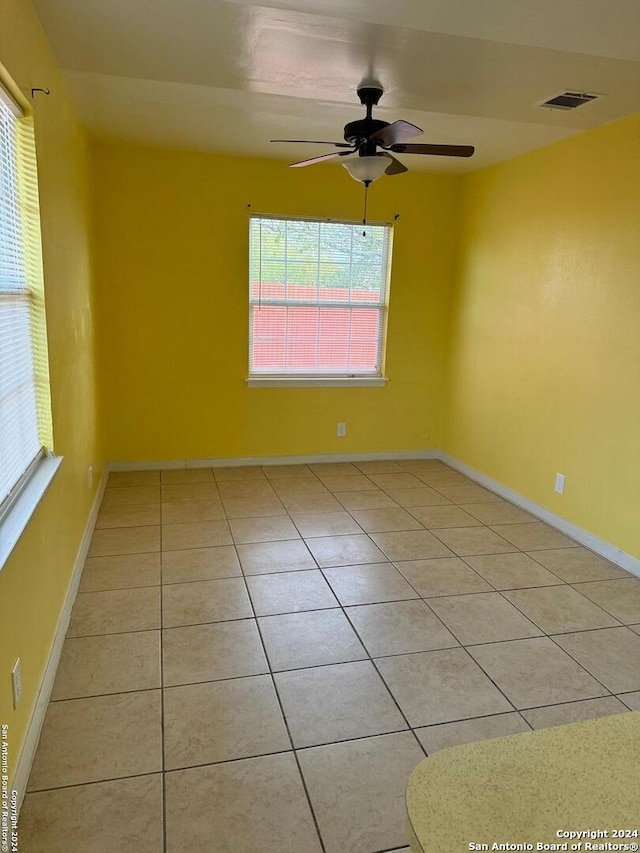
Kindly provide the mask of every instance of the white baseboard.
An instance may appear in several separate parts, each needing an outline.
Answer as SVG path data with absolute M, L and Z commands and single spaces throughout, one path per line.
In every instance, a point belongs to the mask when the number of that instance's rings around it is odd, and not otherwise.
M 103 497 L 107 480 L 107 471 L 105 470 L 94 500 L 83 538 L 78 552 L 50 651 L 48 660 L 28 726 L 26 735 L 17 761 L 11 789 L 18 791 L 18 811 L 21 808 L 46 712 L 50 699 L 67 630 L 81 577 L 83 567 L 89 548 L 98 513 Z
M 315 454 L 295 456 L 277 456 L 221 458 L 215 457 L 207 458 L 161 461 L 111 462 L 108 467 L 109 471 L 152 470 L 160 470 L 190 468 L 217 467 L 232 467 L 258 465 L 263 466 L 291 464 L 346 462 L 357 462 L 387 460 L 431 459 L 439 459 L 439 450 L 417 450 L 413 451 L 354 453 Z
M 634 575 L 640 577 L 640 559 L 636 558 L 575 524 L 557 515 L 513 490 L 462 462 L 446 453 L 442 452 L 438 456 L 443 462 L 499 495 L 556 528 L 589 549 Z

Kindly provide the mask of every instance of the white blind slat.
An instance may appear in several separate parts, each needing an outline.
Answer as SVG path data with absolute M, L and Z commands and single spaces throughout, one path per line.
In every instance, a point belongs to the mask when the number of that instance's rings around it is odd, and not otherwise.
M 10 99 L 0 88 L 0 507 L 41 451 L 42 445 L 39 427 L 37 386 L 34 359 L 34 335 L 33 326 L 34 306 L 40 299 L 29 274 L 32 251 L 32 235 L 25 231 L 25 208 L 33 207 L 32 190 L 25 194 L 26 187 L 20 176 L 19 126 L 22 116 Z
M 250 375 L 271 374 L 342 374 L 381 375 L 388 287 L 391 227 L 387 225 L 367 225 L 364 236 L 362 224 L 272 218 L 256 216 L 250 218 Z

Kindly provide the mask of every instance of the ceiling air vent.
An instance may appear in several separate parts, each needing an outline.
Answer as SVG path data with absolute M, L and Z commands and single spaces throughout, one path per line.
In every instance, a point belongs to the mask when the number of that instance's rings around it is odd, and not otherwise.
M 571 91 L 565 91 L 541 102 L 535 105 L 545 108 L 564 110 L 573 110 L 602 96 L 597 94 Z

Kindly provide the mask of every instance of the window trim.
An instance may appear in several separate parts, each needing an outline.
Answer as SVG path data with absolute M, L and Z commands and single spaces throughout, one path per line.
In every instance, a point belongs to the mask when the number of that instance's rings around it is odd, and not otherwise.
M 0 520 L 0 571 L 1 571 L 25 529 L 56 475 L 63 460 L 62 456 L 47 455 L 42 457 L 28 478 L 23 482 L 22 486 Z
M 383 301 L 378 304 L 366 302 L 335 302 L 322 307 L 331 308 L 373 308 L 378 311 L 379 359 L 379 369 L 375 371 L 364 371 L 353 374 L 339 370 L 313 371 L 295 370 L 279 373 L 252 371 L 251 363 L 253 330 L 251 312 L 253 305 L 251 298 L 251 286 L 249 294 L 249 334 L 248 375 L 245 381 L 248 388 L 261 387 L 384 387 L 389 380 L 385 375 L 387 334 L 394 230 L 394 222 L 373 220 L 365 224 L 374 227 L 383 227 L 387 229 L 387 251 L 385 283 L 382 293 Z M 336 224 L 363 227 L 362 220 L 301 216 L 286 214 L 274 214 L 253 211 L 249 213 L 249 234 L 251 230 L 251 219 L 270 219 L 291 222 L 332 223 Z M 260 300 L 261 305 L 289 307 L 293 304 L 297 307 L 317 307 L 319 302 L 311 300 L 297 300 L 293 303 L 285 299 L 267 297 Z
M 385 387 L 389 380 L 386 376 L 372 375 L 343 376 L 330 374 L 322 376 L 300 375 L 302 376 L 268 375 L 262 376 L 255 374 L 244 380 L 249 388 L 269 387 L 275 388 L 316 387 Z
M 43 448 L 27 467 L 18 481 L 3 501 L 0 510 L 0 572 L 1 572 L 56 475 L 63 461 L 64 456 L 54 456 L 52 452 Z M 33 111 L 31 105 L 0 62 L 0 96 L 3 100 L 16 115 L 33 121 Z

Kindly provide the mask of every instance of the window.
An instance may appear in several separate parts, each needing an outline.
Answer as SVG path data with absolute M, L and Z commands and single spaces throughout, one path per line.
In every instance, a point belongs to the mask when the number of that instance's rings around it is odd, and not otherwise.
M 340 222 L 253 216 L 250 220 L 250 357 L 249 384 L 290 384 L 296 380 L 311 384 L 382 384 L 392 227 L 388 225 L 368 225 Z
M 0 85 L 0 525 L 0 566 L 8 548 L 14 544 L 5 524 L 28 480 L 33 478 L 46 451 L 52 448 L 52 433 L 39 218 L 39 211 L 33 124 L 5 89 Z

